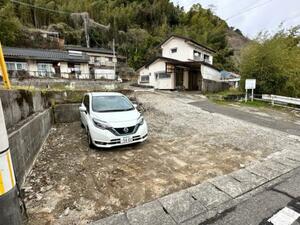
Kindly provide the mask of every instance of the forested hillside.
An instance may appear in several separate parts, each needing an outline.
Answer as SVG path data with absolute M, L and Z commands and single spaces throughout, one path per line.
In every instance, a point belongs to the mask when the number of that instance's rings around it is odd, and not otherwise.
M 85 47 L 85 39 L 83 27 L 83 22 L 71 16 L 72 12 L 88 12 L 91 19 L 99 23 L 106 25 L 110 24 L 109 31 L 98 27 L 91 27 L 89 31 L 91 39 L 91 46 L 103 47 L 107 47 L 111 46 L 113 37 L 115 39 L 118 52 L 128 57 L 128 63 L 136 69 L 154 56 L 159 53 L 158 44 L 168 36 L 173 33 L 190 37 L 201 43 L 209 46 L 217 51 L 215 58 L 215 65 L 221 68 L 232 70 L 236 69 L 232 59 L 233 51 L 230 47 L 227 39 L 228 31 L 234 30 L 228 27 L 225 21 L 216 16 L 209 10 L 203 9 L 200 4 L 195 4 L 187 13 L 180 6 L 176 6 L 168 0 L 74 0 L 19 0 L 22 2 L 33 6 L 18 3 L 18 1 L 0 0 L 0 39 L 3 45 L 14 46 L 37 47 L 42 45 L 37 41 L 32 42 L 33 38 L 29 30 L 38 29 L 44 29 L 50 31 L 58 31 L 61 37 L 64 37 L 67 44 L 81 44 Z M 237 32 L 233 31 L 238 36 L 243 36 Z M 46 8 L 54 11 L 45 10 L 41 8 Z M 44 45 L 41 47 L 48 47 Z

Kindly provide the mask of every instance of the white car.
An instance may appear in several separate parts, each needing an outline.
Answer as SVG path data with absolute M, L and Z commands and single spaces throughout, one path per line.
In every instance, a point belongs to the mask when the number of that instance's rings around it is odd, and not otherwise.
M 81 105 L 79 108 L 82 124 L 86 130 L 90 147 L 110 148 L 112 147 L 142 142 L 146 140 L 148 135 L 148 131 L 147 124 L 142 115 L 138 112 L 136 108 L 127 97 L 119 93 L 107 92 L 94 92 L 85 94 Z

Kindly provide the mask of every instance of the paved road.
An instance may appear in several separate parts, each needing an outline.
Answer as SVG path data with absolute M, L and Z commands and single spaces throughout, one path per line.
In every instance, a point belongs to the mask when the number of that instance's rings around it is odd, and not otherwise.
M 224 213 L 213 219 L 205 222 L 200 225 L 203 225 L 273 225 L 300 225 L 300 218 L 297 219 L 297 214 L 300 215 L 300 187 L 300 169 L 296 169 L 291 176 L 284 181 L 261 193 L 234 207 L 230 212 Z M 290 216 L 286 217 L 285 222 L 278 223 L 284 219 L 285 212 L 280 210 L 287 207 L 292 210 L 291 212 L 296 215 L 296 219 Z M 272 223 L 266 222 L 272 218 Z M 287 221 L 290 220 L 290 223 Z
M 192 102 L 188 104 L 201 108 L 203 110 L 213 113 L 217 113 L 225 115 L 234 118 L 242 120 L 256 124 L 262 126 L 274 129 L 288 133 L 294 135 L 300 136 L 300 125 L 291 122 L 279 120 L 274 120 L 267 117 L 265 117 L 254 114 L 239 110 L 235 108 L 228 106 L 218 105 L 207 100 L 201 100 L 203 101 Z

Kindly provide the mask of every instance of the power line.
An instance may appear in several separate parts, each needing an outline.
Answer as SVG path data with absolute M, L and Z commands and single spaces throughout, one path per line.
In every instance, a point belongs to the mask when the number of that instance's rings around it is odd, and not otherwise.
M 222 10 L 230 8 L 232 8 L 232 3 L 228 4 L 227 4 L 220 8 L 222 9 Z M 254 5 L 252 4 L 250 5 L 248 5 L 244 8 L 242 9 L 246 9 L 252 5 Z M 218 6 L 216 6 L 217 8 L 218 10 Z
M 246 13 L 252 10 L 265 5 L 273 1 L 274 0 L 270 0 L 262 3 L 249 8 L 247 7 L 246 6 L 245 11 L 243 11 L 227 18 L 228 19 L 224 19 L 227 21 L 231 19 Z
M 283 22 L 284 22 L 295 19 L 296 18 L 300 17 L 300 13 L 297 13 L 297 14 L 291 17 L 289 17 L 283 20 Z
M 107 26 L 96 22 L 92 19 L 90 18 L 88 13 L 87 12 L 73 13 L 64 11 L 56 10 L 51 9 L 39 6 L 34 5 L 27 3 L 15 0 L 10 0 L 11 2 L 29 7 L 47 11 L 61 14 L 68 15 L 74 18 L 80 18 L 83 20 L 84 24 L 84 29 L 87 47 L 89 48 L 90 46 L 89 42 L 90 44 L 89 28 L 90 26 L 95 27 L 100 27 L 100 28 L 108 30 L 110 28 L 110 24 L 108 25 Z

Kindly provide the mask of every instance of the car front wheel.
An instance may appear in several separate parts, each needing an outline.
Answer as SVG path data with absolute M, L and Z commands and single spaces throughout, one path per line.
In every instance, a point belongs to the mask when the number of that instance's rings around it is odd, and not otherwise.
M 93 149 L 95 148 L 95 145 L 93 143 L 89 130 L 87 130 L 87 134 L 88 142 L 90 148 Z

